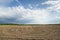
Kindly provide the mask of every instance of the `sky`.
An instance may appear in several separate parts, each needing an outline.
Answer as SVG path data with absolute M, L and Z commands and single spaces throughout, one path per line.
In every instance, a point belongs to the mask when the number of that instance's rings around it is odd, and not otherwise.
M 10 23 L 15 24 L 60 24 L 60 0 L 0 0 L 0 24 L 12 24 Z

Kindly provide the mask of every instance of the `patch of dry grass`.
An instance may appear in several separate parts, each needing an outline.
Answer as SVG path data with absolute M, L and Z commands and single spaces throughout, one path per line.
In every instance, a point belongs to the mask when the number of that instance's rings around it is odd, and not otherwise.
M 0 40 L 29 40 L 27 39 L 34 40 L 60 40 L 60 25 L 0 25 Z

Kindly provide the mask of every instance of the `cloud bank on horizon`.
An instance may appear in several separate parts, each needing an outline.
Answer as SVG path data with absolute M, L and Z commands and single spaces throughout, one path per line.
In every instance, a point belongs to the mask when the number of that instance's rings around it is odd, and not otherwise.
M 0 24 L 10 23 L 17 24 L 60 24 L 60 0 L 0 0 Z

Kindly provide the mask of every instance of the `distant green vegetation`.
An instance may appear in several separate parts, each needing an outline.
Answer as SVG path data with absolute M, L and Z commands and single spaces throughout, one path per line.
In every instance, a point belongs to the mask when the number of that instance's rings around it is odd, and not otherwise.
M 44 25 L 60 25 L 60 24 L 1 24 L 0 25 L 23 25 L 21 26 L 25 25 L 23 26 L 27 25 L 26 26 L 30 25 L 34 26 L 35 25 L 35 26 Z
M 27 25 L 25 24 L 0 24 L 1 25 Z

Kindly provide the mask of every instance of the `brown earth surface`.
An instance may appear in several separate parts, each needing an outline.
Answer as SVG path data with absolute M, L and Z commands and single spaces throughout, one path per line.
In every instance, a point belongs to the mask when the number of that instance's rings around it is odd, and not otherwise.
M 55 25 L 57 24 L 53 25 L 0 25 L 0 40 L 60 40 L 60 25 Z

